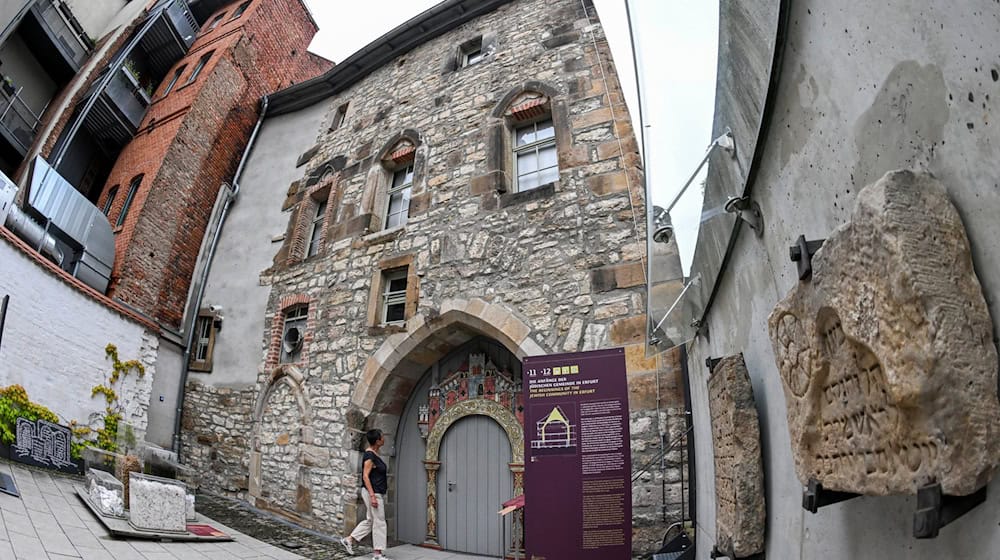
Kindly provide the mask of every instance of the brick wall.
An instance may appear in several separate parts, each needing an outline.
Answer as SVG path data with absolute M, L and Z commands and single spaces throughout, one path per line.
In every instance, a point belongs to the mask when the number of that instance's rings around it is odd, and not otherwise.
M 140 132 L 119 156 L 101 195 L 102 205 L 112 187 L 120 186 L 109 217 L 114 224 L 121 210 L 129 182 L 139 173 L 145 176 L 116 239 L 116 261 L 110 293 L 173 328 L 179 327 L 201 241 L 220 186 L 232 181 L 240 157 L 259 114 L 259 100 L 263 95 L 329 69 L 330 63 L 305 51 L 316 29 L 299 0 L 257 0 L 239 19 L 229 18 L 236 2 L 217 12 L 227 14 L 222 24 L 198 37 L 189 53 L 168 72 L 167 79 L 155 93 L 153 103 L 140 128 Z M 194 82 L 186 83 L 191 72 L 206 53 L 214 53 Z M 186 67 L 173 90 L 164 97 L 162 93 L 177 68 Z

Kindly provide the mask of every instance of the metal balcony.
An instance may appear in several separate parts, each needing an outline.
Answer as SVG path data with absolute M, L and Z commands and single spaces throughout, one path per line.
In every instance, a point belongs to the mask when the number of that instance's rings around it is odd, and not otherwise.
M 89 39 L 78 25 L 74 26 L 55 0 L 40 0 L 34 4 L 25 18 L 21 30 L 40 61 L 50 61 L 54 67 L 49 69 L 66 82 L 79 71 L 91 53 L 91 44 Z
M 157 18 L 144 35 L 140 38 L 138 48 L 144 52 L 155 74 L 165 76 L 173 65 L 187 53 L 198 34 L 199 26 L 185 0 L 162 0 L 150 10 L 150 18 Z
M 114 72 L 106 87 L 101 91 L 90 112 L 84 121 L 84 125 L 94 137 L 110 143 L 113 148 L 120 149 L 133 138 L 150 105 L 149 97 L 129 71 L 123 67 L 119 67 Z
M 0 136 L 24 158 L 33 140 L 40 121 L 40 116 L 34 113 L 21 99 L 20 95 L 23 88 L 19 88 L 12 95 L 4 88 L 0 87 Z

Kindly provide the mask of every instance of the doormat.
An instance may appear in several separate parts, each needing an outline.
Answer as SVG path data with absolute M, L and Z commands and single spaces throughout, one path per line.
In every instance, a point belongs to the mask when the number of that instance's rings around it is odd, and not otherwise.
M 227 537 L 228 535 L 210 525 L 200 524 L 187 524 L 186 528 L 188 532 L 198 536 L 223 537 Z
M 17 489 L 16 485 L 12 477 L 8 474 L 0 473 L 0 492 L 6 493 L 15 497 L 19 497 L 19 493 Z

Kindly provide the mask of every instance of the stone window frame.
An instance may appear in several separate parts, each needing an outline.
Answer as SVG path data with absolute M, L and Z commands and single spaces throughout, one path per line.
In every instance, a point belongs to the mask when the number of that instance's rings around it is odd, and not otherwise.
M 367 233 L 378 232 L 402 232 L 406 228 L 406 223 L 388 229 L 385 227 L 393 177 L 396 172 L 410 165 L 414 167 L 410 193 L 411 206 L 413 198 L 425 190 L 425 182 L 426 146 L 422 143 L 421 136 L 416 130 L 406 129 L 392 136 L 384 145 L 376 157 L 377 164 L 369 170 L 361 202 L 362 214 L 368 215 Z M 411 216 L 412 212 L 409 207 L 406 215 Z
M 335 191 L 334 185 L 336 181 L 335 173 L 332 167 L 327 165 L 323 170 L 318 182 L 307 189 L 304 193 L 292 218 L 293 224 L 289 244 L 287 264 L 292 265 L 309 259 L 322 254 L 326 243 L 334 209 L 333 198 Z M 314 229 L 321 220 L 321 230 L 317 242 L 316 251 L 310 254 L 312 247 Z M 318 210 L 325 203 L 325 207 L 322 217 L 318 216 Z
M 346 118 L 350 107 L 350 102 L 348 99 L 338 106 L 335 111 L 330 125 L 328 129 L 329 132 L 333 132 L 339 129 L 346 122 Z
M 268 370 L 281 366 L 296 366 L 304 369 L 309 360 L 310 349 L 316 328 L 316 320 L 317 310 L 313 298 L 305 294 L 291 294 L 281 298 L 271 320 L 267 355 L 265 363 Z M 287 313 L 293 309 L 302 306 L 308 306 L 306 317 L 306 324 L 301 351 L 299 355 L 299 359 L 293 362 L 281 362 L 281 347 L 284 330 L 284 326 Z
M 419 298 L 419 278 L 416 271 L 414 254 L 408 254 L 399 256 L 383 258 L 378 263 L 373 275 L 370 287 L 367 321 L 370 334 L 374 335 L 395 332 L 402 332 L 406 330 L 405 322 L 416 315 Z M 390 275 L 401 270 L 406 270 L 406 295 L 403 322 L 387 324 L 383 322 L 384 312 L 383 296 L 387 285 L 387 281 Z
M 188 366 L 189 370 L 207 373 L 211 373 L 213 366 L 213 359 L 216 334 L 219 328 L 219 315 L 208 308 L 204 308 L 199 311 L 195 324 L 194 330 L 195 336 L 192 340 L 192 346 Z M 198 359 L 198 349 L 202 345 L 203 341 L 206 348 L 206 355 L 204 359 Z M 206 327 L 208 328 L 207 337 L 202 334 Z
M 559 188 L 566 171 L 570 169 L 573 150 L 571 129 L 565 95 L 554 87 L 539 81 L 528 81 L 510 90 L 500 98 L 489 117 L 488 124 L 486 172 L 472 179 L 470 186 L 472 194 L 482 196 L 482 206 L 487 209 L 502 208 L 544 198 L 552 197 Z M 552 120 L 555 131 L 555 146 L 560 177 L 555 181 L 521 192 L 516 191 L 516 168 L 514 158 L 514 137 L 517 127 L 549 118 Z

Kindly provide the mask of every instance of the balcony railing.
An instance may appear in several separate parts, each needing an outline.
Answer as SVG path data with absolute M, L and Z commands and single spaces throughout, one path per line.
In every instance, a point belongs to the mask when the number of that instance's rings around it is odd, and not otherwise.
M 146 93 L 141 87 L 139 83 L 126 68 L 120 67 L 115 73 L 104 92 L 109 101 L 115 106 L 131 125 L 131 133 L 134 134 L 146 113 L 151 101 Z
M 62 53 L 64 57 L 74 65 L 77 70 L 83 65 L 90 53 L 91 46 L 83 31 L 77 31 L 61 11 L 54 0 L 41 0 L 36 7 L 40 22 L 53 39 L 57 47 Z
M 34 113 L 21 99 L 22 88 L 17 89 L 12 96 L 6 89 L 0 87 L 0 124 L 9 139 L 14 142 L 15 146 L 22 154 L 26 153 L 32 142 L 40 122 L 40 116 Z

